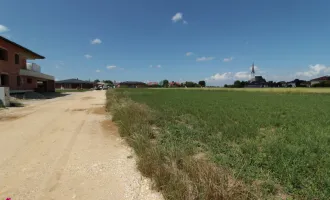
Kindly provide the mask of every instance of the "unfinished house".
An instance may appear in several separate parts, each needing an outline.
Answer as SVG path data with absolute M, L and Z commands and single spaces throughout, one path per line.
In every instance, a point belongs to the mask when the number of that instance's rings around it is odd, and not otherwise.
M 11 93 L 28 91 L 45 92 L 55 92 L 55 80 L 53 76 L 42 73 L 41 72 L 40 66 L 35 63 L 27 63 L 27 59 L 28 60 L 44 59 L 45 57 L 38 54 L 16 43 L 5 38 L 0 36 L 0 87 L 9 87 Z

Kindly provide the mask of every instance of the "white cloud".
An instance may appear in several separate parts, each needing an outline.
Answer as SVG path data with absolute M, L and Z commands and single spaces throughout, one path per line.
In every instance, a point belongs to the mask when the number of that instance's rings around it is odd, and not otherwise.
M 113 65 L 105 67 L 110 70 L 115 69 L 118 67 L 116 66 Z
M 227 58 L 225 58 L 224 57 L 223 62 L 229 62 L 233 60 L 234 58 L 235 57 L 231 57 Z
M 191 56 L 195 54 L 192 52 L 188 52 L 187 51 L 186 56 Z
M 88 54 L 84 55 L 86 57 L 84 58 L 91 59 L 92 57 L 92 56 Z
M 10 29 L 5 26 L 0 24 L 0 33 L 1 33 L 9 31 L 9 30 Z
M 176 13 L 172 18 L 172 21 L 175 23 L 181 20 L 183 20 L 183 14 L 179 12 L 180 13 Z
M 242 72 L 236 72 L 233 78 L 236 79 L 242 80 L 246 80 L 251 78 L 251 73 L 250 72 L 246 72 L 240 71 Z
M 188 22 L 184 20 L 183 19 L 183 24 L 188 24 Z
M 99 39 L 97 38 L 93 40 L 92 39 L 91 44 L 101 44 L 103 42 Z
M 154 65 L 156 66 L 151 65 L 148 67 L 153 68 L 162 68 L 162 66 L 160 65 Z
M 201 58 L 197 58 L 196 61 L 198 62 L 205 61 L 209 61 L 215 59 L 215 57 L 199 57 Z
M 216 74 L 208 78 L 205 79 L 208 81 L 222 81 L 232 79 L 232 72 L 227 72 L 220 74 L 221 73 L 216 73 Z
M 296 76 L 301 77 L 310 78 L 318 76 L 326 75 L 326 74 L 330 73 L 330 67 L 328 67 L 322 64 L 317 64 L 315 65 L 311 65 L 309 66 L 309 70 L 302 72 L 298 72 L 297 71 Z
M 97 73 L 101 72 L 101 70 L 97 69 L 99 70 L 96 70 Z

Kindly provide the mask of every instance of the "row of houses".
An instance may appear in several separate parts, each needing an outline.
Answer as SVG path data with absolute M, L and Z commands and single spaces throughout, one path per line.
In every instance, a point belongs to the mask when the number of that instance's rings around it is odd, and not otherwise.
M 89 81 L 80 80 L 77 78 L 73 79 L 70 79 L 58 81 L 55 82 L 55 88 L 58 89 L 92 89 L 98 86 L 102 85 L 102 86 L 106 84 L 102 82 L 97 82 L 97 83 Z M 122 87 L 135 88 L 147 87 L 149 85 L 147 84 L 142 82 L 134 81 L 124 81 L 126 82 L 115 83 L 114 86 L 118 88 Z
M 324 76 L 307 81 L 303 80 L 296 79 L 288 82 L 284 81 L 276 82 L 268 82 L 261 76 L 255 76 L 255 78 L 251 79 L 245 87 L 310 87 L 314 85 L 319 84 L 323 82 L 330 81 L 330 76 Z M 103 84 L 102 82 L 97 83 L 76 79 L 66 79 L 68 80 L 56 81 L 55 85 L 56 89 L 90 89 Z M 146 83 L 137 81 L 126 81 L 124 82 L 115 83 L 114 86 L 118 88 L 123 87 L 132 88 L 155 87 L 159 87 L 162 83 L 154 82 L 150 82 Z M 167 85 L 170 87 L 178 87 L 182 86 L 182 83 L 172 81 Z
M 330 81 L 330 76 L 324 76 L 320 77 L 313 79 L 309 81 L 296 79 L 292 81 L 288 82 L 284 82 L 284 81 L 281 82 L 283 87 L 314 87 L 320 84 L 325 83 Z

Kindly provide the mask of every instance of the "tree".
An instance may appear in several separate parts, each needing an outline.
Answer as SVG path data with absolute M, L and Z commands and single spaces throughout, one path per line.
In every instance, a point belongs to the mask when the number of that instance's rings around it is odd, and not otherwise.
M 226 88 L 229 86 L 226 84 L 223 86 Z
M 196 87 L 197 84 L 193 82 L 189 81 L 188 80 L 185 84 L 186 87 Z
M 97 79 L 93 81 L 95 82 L 93 83 L 96 83 L 101 82 L 99 81 L 101 80 Z
M 206 85 L 206 83 L 203 79 L 202 81 L 200 81 L 197 83 L 203 87 L 207 86 Z
M 112 85 L 110 86 L 115 85 L 112 83 L 114 82 L 110 80 L 104 80 L 102 81 L 108 85 Z
M 169 81 L 165 79 L 165 80 L 162 81 L 162 87 L 168 87 L 169 83 Z
M 241 87 L 241 81 L 237 80 L 234 82 L 234 87 Z
M 248 86 L 248 81 L 241 81 L 240 87 L 241 86 L 243 89 L 247 84 Z

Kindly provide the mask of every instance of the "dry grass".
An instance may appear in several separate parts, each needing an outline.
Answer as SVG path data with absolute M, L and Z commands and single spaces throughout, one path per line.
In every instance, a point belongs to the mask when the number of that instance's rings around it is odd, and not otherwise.
M 107 110 L 111 112 L 114 120 L 119 127 L 120 135 L 125 138 L 129 145 L 133 147 L 138 158 L 137 162 L 138 168 L 145 176 L 153 179 L 154 187 L 162 192 L 165 199 L 174 200 L 194 200 L 200 199 L 211 200 L 250 199 L 262 199 L 261 194 L 256 187 L 247 186 L 243 182 L 236 179 L 229 171 L 222 168 L 213 163 L 208 157 L 206 152 L 196 151 L 192 151 L 189 149 L 177 149 L 175 142 L 171 143 L 163 143 L 167 136 L 166 130 L 155 128 L 155 121 L 157 121 L 157 117 L 154 112 L 144 105 L 136 103 L 125 97 L 125 94 L 117 93 L 113 91 L 108 91 L 107 96 Z

